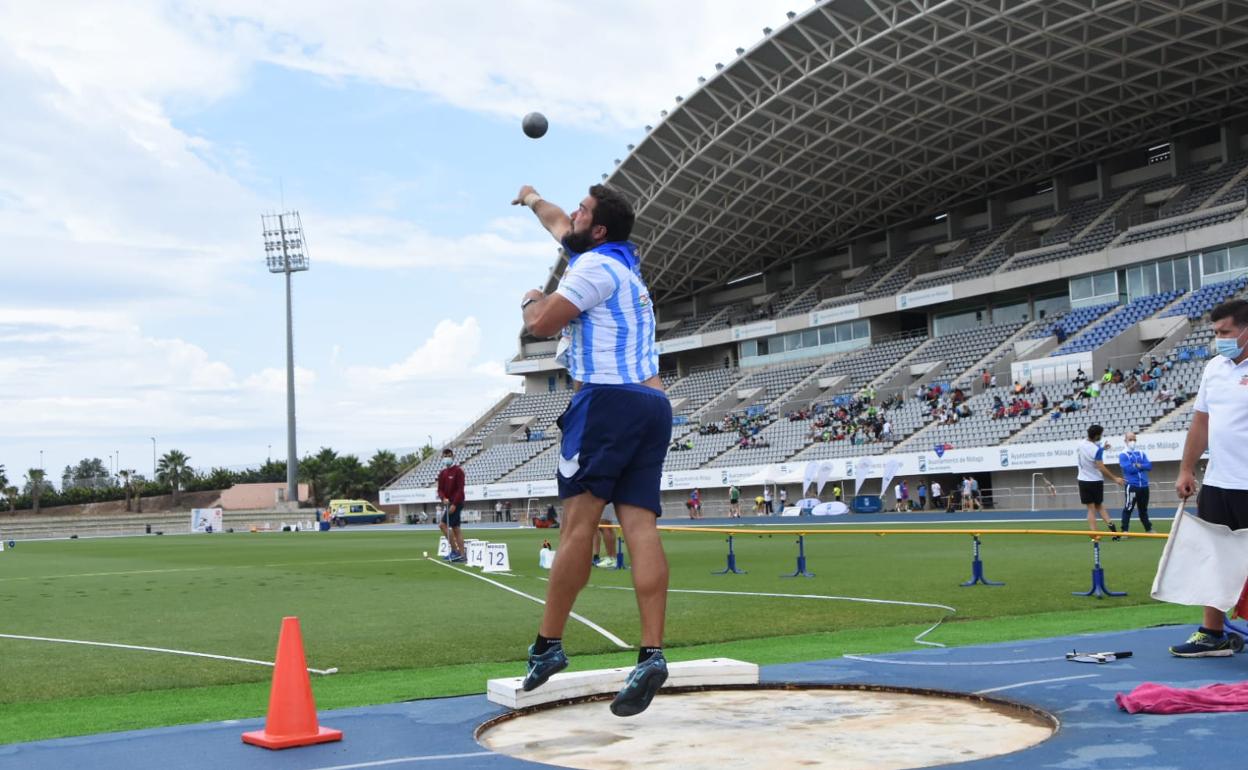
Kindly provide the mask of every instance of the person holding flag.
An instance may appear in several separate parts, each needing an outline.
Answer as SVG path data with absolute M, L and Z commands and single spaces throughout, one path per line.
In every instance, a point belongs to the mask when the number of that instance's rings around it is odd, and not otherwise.
M 1197 499 L 1197 516 L 1202 522 L 1188 522 L 1192 526 L 1206 522 L 1236 530 L 1248 529 L 1248 420 L 1248 300 L 1230 300 L 1211 310 L 1215 355 L 1205 366 L 1194 405 L 1193 419 L 1187 435 L 1175 489 L 1183 501 L 1197 493 L 1195 470 L 1197 462 L 1207 448 L 1209 458 Z M 1175 657 L 1225 657 L 1233 654 L 1232 644 L 1224 628 L 1224 612 L 1225 607 L 1205 606 L 1202 625 L 1184 643 L 1168 648 Z M 1226 572 L 1243 571 L 1244 563 L 1211 563 L 1205 558 L 1187 559 L 1180 563 L 1177 549 L 1169 560 L 1164 560 L 1154 585 L 1154 597 L 1164 599 L 1164 592 L 1180 587 L 1176 583 L 1201 583 L 1194 576 L 1211 571 Z M 1242 540 L 1232 533 L 1206 532 L 1206 526 L 1184 528 L 1184 537 Z M 1179 512 L 1168 548 L 1178 548 Z M 1236 573 L 1230 583 L 1242 580 L 1242 576 Z M 1214 582 L 1206 575 L 1204 582 Z
M 1132 509 L 1137 509 L 1140 521 L 1146 533 L 1152 532 L 1153 528 L 1148 516 L 1149 490 L 1149 472 L 1153 467 L 1145 452 L 1137 449 L 1137 435 L 1133 432 L 1128 432 L 1125 436 L 1125 451 L 1119 453 L 1119 465 L 1127 483 L 1125 501 L 1121 519 L 1121 532 L 1128 532 Z

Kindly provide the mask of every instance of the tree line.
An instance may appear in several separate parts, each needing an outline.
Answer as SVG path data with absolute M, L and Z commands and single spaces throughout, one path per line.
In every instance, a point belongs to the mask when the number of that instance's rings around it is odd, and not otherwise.
M 191 457 L 174 448 L 159 458 L 154 479 L 147 478 L 133 469 L 120 469 L 114 476 L 100 458 L 85 458 L 74 466 L 66 466 L 62 473 L 60 488 L 54 487 L 43 469 L 29 468 L 21 480 L 10 481 L 4 466 L 0 464 L 0 504 L 9 511 L 30 510 L 36 513 L 44 507 L 124 500 L 128 511 L 142 511 L 143 497 L 172 495 L 174 508 L 179 506 L 181 494 L 188 492 L 225 490 L 239 483 L 278 483 L 287 481 L 286 461 L 269 460 L 257 468 L 235 470 L 222 467 L 198 470 L 190 465 Z M 344 498 L 378 500 L 380 488 L 402 472 L 414 466 L 433 453 L 433 447 L 425 446 L 420 451 L 399 456 L 388 450 L 379 450 L 365 463 L 353 454 L 339 454 L 331 448 L 321 448 L 317 453 L 306 455 L 298 462 L 298 480 L 309 484 L 313 504 L 319 507 L 332 499 Z

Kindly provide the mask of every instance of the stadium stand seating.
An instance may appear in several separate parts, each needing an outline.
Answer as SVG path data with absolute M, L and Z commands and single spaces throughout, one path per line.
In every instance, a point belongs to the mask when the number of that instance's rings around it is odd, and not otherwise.
M 746 376 L 734 389 L 740 391 L 763 387 L 763 392 L 749 399 L 747 403 L 737 405 L 742 409 L 752 406 L 767 405 L 792 388 L 799 382 L 812 374 L 820 365 L 816 363 L 805 363 L 771 368 Z
M 674 401 L 683 398 L 687 400 L 674 411 L 676 415 L 689 415 L 723 392 L 731 384 L 740 379 L 741 373 L 736 368 L 710 367 L 692 372 L 669 387 L 667 396 Z
M 1172 291 L 1158 294 L 1142 296 L 1106 316 L 1102 320 L 1090 325 L 1081 332 L 1050 353 L 1051 357 L 1093 350 L 1117 336 L 1130 326 L 1152 316 L 1179 297 L 1184 292 Z
M 886 341 L 874 342 L 868 347 L 846 354 L 829 362 L 816 373 L 819 378 L 846 375 L 849 379 L 838 389 L 839 393 L 852 395 L 879 376 L 887 369 L 927 338 L 923 333 L 917 332 L 910 335 L 897 337 Z
M 469 444 L 479 444 L 486 437 L 494 433 L 507 419 L 533 416 L 535 418 L 529 426 L 532 431 L 548 430 L 552 428 L 555 421 L 566 408 L 574 391 L 565 389 L 553 392 L 541 393 L 515 394 L 505 407 L 492 416 L 482 428 L 468 440 Z
M 1161 317 L 1169 317 L 1185 315 L 1192 320 L 1201 318 L 1215 306 L 1243 290 L 1248 284 L 1248 276 L 1231 280 L 1207 285 L 1196 290 L 1171 307 L 1161 313 Z
M 554 479 L 558 460 L 559 444 L 556 440 L 553 444 L 529 461 L 521 465 L 513 471 L 498 480 L 502 482 L 515 482 L 542 481 Z
M 1041 338 L 1054 335 L 1060 327 L 1068 338 L 1078 334 L 1086 327 L 1118 307 L 1114 302 L 1098 305 L 1074 309 L 1062 314 L 1059 318 L 1042 323 L 1031 335 L 1032 338 Z
M 1242 215 L 1243 205 L 1229 204 L 1215 210 L 1203 213 L 1195 213 L 1181 217 L 1173 217 L 1157 221 L 1128 234 L 1118 244 L 1127 245 L 1150 239 L 1162 237 L 1189 230 L 1220 224 Z
M 1014 415 L 1006 414 L 996 418 L 994 407 L 995 399 L 1008 406 L 1016 395 L 1010 387 L 995 387 L 972 396 L 967 401 L 970 416 L 961 416 L 951 423 L 929 414 L 927 424 L 911 436 L 905 448 L 921 451 L 936 444 L 953 448 L 996 445 L 1041 417 L 1045 413 L 1041 406 L 1042 394 L 1051 400 L 1064 388 L 1057 387 L 1037 387 L 1029 394 L 1025 393 L 1016 397 L 1026 400 L 1031 406 L 1025 412 Z
M 511 443 L 492 446 L 477 454 L 463 464 L 466 484 L 486 484 L 495 482 L 514 469 L 548 448 L 554 443 L 550 440 Z
M 442 468 L 440 452 L 435 453 L 399 477 L 391 487 L 400 489 L 426 487 L 434 484 L 438 474 Z M 477 447 L 455 446 L 452 449 L 457 462 L 462 465 L 470 459 L 477 451 Z
M 979 361 L 1020 330 L 1024 324 L 1020 322 L 1001 325 L 978 327 L 929 338 L 910 355 L 901 361 L 900 366 L 945 361 L 946 367 L 941 379 L 955 381 L 973 364 Z

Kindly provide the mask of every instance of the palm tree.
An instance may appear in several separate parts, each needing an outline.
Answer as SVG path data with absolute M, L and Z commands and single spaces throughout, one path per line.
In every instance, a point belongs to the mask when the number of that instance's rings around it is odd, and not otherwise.
M 7 492 L 8 484 L 9 483 L 5 471 L 5 466 L 2 464 L 0 464 L 0 492 Z
M 117 472 L 120 479 L 125 498 L 125 508 L 126 512 L 132 512 L 131 491 L 131 479 L 132 471 L 124 469 Z
M 9 504 L 9 510 L 11 513 L 15 511 L 16 501 L 20 490 L 14 486 L 5 486 L 2 490 Z
M 27 484 L 32 501 L 33 514 L 38 514 L 40 509 L 40 500 L 44 490 L 45 478 L 45 472 L 41 469 L 33 468 L 28 470 L 26 474 Z
M 188 465 L 189 457 L 180 451 L 175 449 L 165 454 L 160 460 L 157 469 L 157 479 L 170 485 L 173 497 L 173 505 L 176 509 L 180 504 L 181 487 L 192 478 L 192 472 Z
M 299 479 L 310 484 L 314 505 L 320 506 L 325 498 L 326 478 L 332 469 L 337 458 L 336 452 L 329 448 L 322 447 L 320 451 L 314 456 L 307 456 L 299 462 L 298 471 Z
M 372 492 L 376 493 L 379 488 L 398 475 L 401 469 L 398 458 L 393 452 L 386 450 L 378 450 L 370 460 L 368 467 L 373 480 L 373 487 Z
M 346 455 L 336 459 L 326 477 L 325 485 L 332 498 L 345 498 L 352 499 L 363 498 L 369 490 L 376 488 L 371 479 L 369 469 L 361 463 L 355 455 Z

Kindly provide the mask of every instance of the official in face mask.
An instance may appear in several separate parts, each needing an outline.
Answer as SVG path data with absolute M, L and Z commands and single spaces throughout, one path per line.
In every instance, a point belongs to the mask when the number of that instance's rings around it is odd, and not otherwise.
M 1132 510 L 1137 508 L 1140 521 L 1146 532 L 1154 531 L 1148 516 L 1149 490 L 1149 472 L 1153 467 L 1145 452 L 1137 448 L 1137 438 L 1135 432 L 1128 432 L 1125 437 L 1125 450 L 1119 454 L 1119 464 L 1126 482 L 1125 504 L 1122 511 L 1121 529 L 1124 533 L 1128 531 Z

